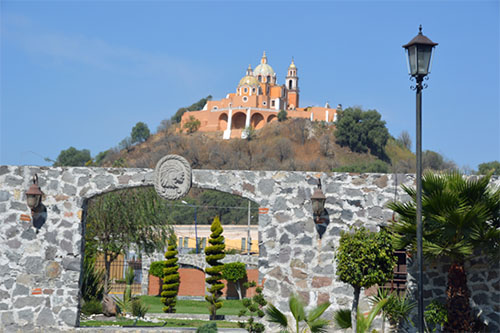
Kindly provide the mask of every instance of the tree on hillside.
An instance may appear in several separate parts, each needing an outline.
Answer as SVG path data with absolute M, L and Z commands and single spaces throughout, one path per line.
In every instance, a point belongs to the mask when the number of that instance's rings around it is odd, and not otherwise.
M 364 111 L 358 107 L 348 108 L 339 112 L 337 117 L 335 134 L 338 145 L 347 146 L 354 152 L 365 152 L 369 150 L 371 154 L 384 159 L 386 158 L 384 148 L 389 138 L 389 134 L 385 125 L 385 121 L 381 120 L 381 115 L 375 110 Z
M 212 97 L 213 96 L 209 95 L 205 98 L 201 98 L 198 102 L 194 103 L 188 107 L 183 107 L 178 109 L 174 116 L 173 115 L 171 119 L 172 123 L 180 123 L 183 114 L 188 111 L 197 111 L 203 109 L 203 108 L 207 102 L 208 101 L 212 99 Z
M 477 257 L 479 251 L 485 252 L 491 256 L 494 262 L 498 262 L 500 251 L 500 189 L 495 189 L 489 186 L 490 176 L 479 178 L 465 178 L 457 172 L 441 175 L 427 172 L 422 179 L 422 200 L 423 254 L 426 259 L 441 259 L 446 258 L 452 260 L 448 272 L 448 277 L 446 293 L 447 303 L 448 321 L 445 325 L 444 332 L 471 332 L 472 315 L 469 301 L 470 292 L 467 286 L 467 281 L 465 261 Z M 399 215 L 391 227 L 397 248 L 405 248 L 415 254 L 416 250 L 416 189 L 403 186 L 404 191 L 413 199 L 409 202 L 392 202 L 387 206 Z
M 500 162 L 498 161 L 490 161 L 492 162 L 483 163 L 479 164 L 478 169 L 478 173 L 482 175 L 485 175 L 491 172 L 492 172 L 493 175 L 500 175 Z
M 354 296 L 351 313 L 352 318 L 352 327 L 357 327 L 358 304 L 361 289 L 370 287 L 377 284 L 382 285 L 392 278 L 396 259 L 393 254 L 393 249 L 390 234 L 383 230 L 377 233 L 371 232 L 363 228 L 355 229 L 351 232 L 342 232 L 339 247 L 335 256 L 337 267 L 336 273 L 341 281 L 350 284 L 354 289 Z
M 422 152 L 422 166 L 424 170 L 428 169 L 436 171 L 445 170 L 453 170 L 457 168 L 454 162 L 447 160 L 440 154 L 431 150 L 427 150 Z
M 287 115 L 288 115 L 286 111 L 284 110 L 280 110 L 277 116 L 279 122 L 282 122 L 288 119 Z
M 411 150 L 412 142 L 410 135 L 405 129 L 404 131 L 402 131 L 397 140 L 398 144 L 399 144 L 403 147 L 409 150 Z
M 168 222 L 166 206 L 164 202 L 156 193 L 152 187 L 113 191 L 90 199 L 88 204 L 85 228 L 85 255 L 95 256 L 99 253 L 103 254 L 105 269 L 104 284 L 107 288 L 110 275 L 110 264 L 121 254 L 132 248 L 147 253 L 151 253 L 163 247 L 172 231 Z
M 200 120 L 196 119 L 195 117 L 191 115 L 189 118 L 189 121 L 186 122 L 183 127 L 189 134 L 193 133 L 197 131 L 201 125 L 201 124 Z
M 87 162 L 91 160 L 90 150 L 86 149 L 79 150 L 73 147 L 69 147 L 68 149 L 61 151 L 56 160 L 53 166 L 84 166 Z
M 132 143 L 140 143 L 145 141 L 149 138 L 150 134 L 150 130 L 146 124 L 142 122 L 138 122 L 132 129 L 131 133 L 131 137 Z
M 225 248 L 223 230 L 218 216 L 216 216 L 211 226 L 211 232 L 210 239 L 207 241 L 211 244 L 205 248 L 205 255 L 206 261 L 209 266 L 205 269 L 205 273 L 208 275 L 205 282 L 211 286 L 206 289 L 211 294 L 204 297 L 209 304 L 210 319 L 215 320 L 217 310 L 221 308 L 223 303 L 220 299 L 222 295 L 222 289 L 225 287 L 221 280 L 223 279 L 222 272 L 224 265 L 221 261 L 225 256 Z

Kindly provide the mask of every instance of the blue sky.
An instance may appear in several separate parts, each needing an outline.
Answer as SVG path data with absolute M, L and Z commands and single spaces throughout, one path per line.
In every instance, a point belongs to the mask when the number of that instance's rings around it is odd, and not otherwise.
M 500 159 L 500 10 L 499 1 L 355 1 L 198 2 L 140 1 L 1 1 L 0 95 L 0 164 L 49 165 L 42 157 L 56 158 L 60 151 L 71 146 L 90 149 L 93 156 L 118 144 L 138 121 L 143 121 L 154 131 L 161 121 L 172 116 L 179 107 L 186 106 L 211 93 L 217 100 L 234 91 L 248 64 L 257 65 L 264 49 L 282 84 L 292 55 L 298 68 L 301 106 L 330 104 L 334 106 L 340 103 L 345 107 L 357 105 L 380 112 L 391 134 L 396 137 L 406 129 L 415 140 L 415 93 L 410 89 L 404 52 L 401 46 L 414 38 L 421 23 L 424 34 L 438 44 L 428 85 L 423 94 L 423 148 L 437 151 L 461 166 L 476 168 L 479 163 Z

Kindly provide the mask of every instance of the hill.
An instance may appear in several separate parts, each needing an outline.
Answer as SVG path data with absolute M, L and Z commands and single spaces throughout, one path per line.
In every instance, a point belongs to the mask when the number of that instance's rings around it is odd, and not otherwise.
M 312 122 L 306 119 L 289 119 L 282 122 L 274 122 L 257 131 L 251 130 L 248 139 L 237 139 L 223 140 L 220 133 L 182 133 L 176 124 L 164 127 L 161 131 L 149 137 L 147 141 L 120 150 L 116 148 L 108 151 L 98 165 L 104 166 L 127 167 L 143 167 L 154 168 L 158 160 L 168 154 L 180 154 L 191 162 L 193 168 L 202 169 L 228 169 L 310 171 L 392 172 L 414 172 L 414 154 L 392 137 L 386 142 L 384 159 L 368 153 L 353 152 L 349 147 L 340 147 L 334 135 L 335 125 L 322 122 Z

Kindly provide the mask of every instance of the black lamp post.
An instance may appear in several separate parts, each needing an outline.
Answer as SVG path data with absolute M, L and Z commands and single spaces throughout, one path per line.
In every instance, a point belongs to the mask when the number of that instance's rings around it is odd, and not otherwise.
M 418 280 L 418 326 L 419 332 L 424 333 L 423 302 L 423 266 L 422 243 L 422 236 L 423 234 L 422 225 L 422 140 L 421 136 L 422 130 L 421 126 L 422 120 L 422 89 L 426 88 L 426 85 L 422 83 L 424 79 L 430 72 L 430 68 L 433 48 L 438 45 L 422 34 L 422 26 L 420 25 L 418 35 L 412 39 L 409 43 L 402 46 L 406 49 L 409 68 L 409 73 L 416 81 L 416 87 L 411 88 L 416 91 L 416 161 L 417 199 L 416 224 L 417 224 L 417 259 L 419 275 Z

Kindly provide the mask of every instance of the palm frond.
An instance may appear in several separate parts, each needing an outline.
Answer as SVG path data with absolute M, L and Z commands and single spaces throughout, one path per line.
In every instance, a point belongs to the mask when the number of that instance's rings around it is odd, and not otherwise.
M 268 318 L 268 321 L 275 323 L 277 323 L 281 327 L 285 329 L 288 328 L 288 322 L 287 318 L 280 310 L 276 308 L 273 304 L 269 303 L 267 308 L 265 310 L 266 313 Z
M 306 322 L 313 322 L 319 318 L 326 310 L 330 305 L 332 303 L 328 302 L 324 302 L 313 309 L 308 313 Z
M 297 322 L 299 322 L 305 320 L 306 318 L 303 302 L 298 298 L 298 296 L 294 294 L 290 297 L 289 302 L 290 311 L 291 311 L 293 316 Z
M 349 309 L 340 309 L 334 312 L 334 321 L 335 325 L 339 327 L 341 329 L 346 329 L 351 328 L 352 324 L 351 319 L 351 310 Z

